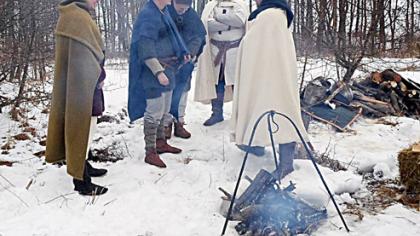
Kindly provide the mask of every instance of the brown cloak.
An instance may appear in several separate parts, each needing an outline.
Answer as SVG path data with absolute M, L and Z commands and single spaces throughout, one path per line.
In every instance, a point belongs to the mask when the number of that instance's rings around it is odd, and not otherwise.
M 77 6 L 78 3 L 73 3 L 68 5 L 59 7 L 60 16 L 56 28 L 56 46 L 55 73 L 51 112 L 49 118 L 46 155 L 46 161 L 52 163 L 66 160 L 67 164 L 67 172 L 76 179 L 82 180 L 89 135 L 90 123 L 92 115 L 92 107 L 94 90 L 101 71 L 100 62 L 104 59 L 103 48 L 104 48 L 99 29 L 87 11 Z

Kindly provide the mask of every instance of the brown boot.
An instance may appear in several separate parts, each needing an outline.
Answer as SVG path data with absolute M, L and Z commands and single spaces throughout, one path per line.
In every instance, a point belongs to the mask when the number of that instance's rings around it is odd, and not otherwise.
M 191 133 L 187 131 L 184 127 L 184 123 L 180 122 L 176 122 L 175 124 L 174 131 L 174 136 L 186 139 L 189 139 L 191 137 Z
M 162 161 L 156 151 L 156 149 L 150 149 L 150 150 L 146 152 L 145 162 L 151 165 L 158 166 L 156 167 L 162 168 L 166 168 L 166 164 Z
M 156 142 L 156 150 L 158 154 L 166 153 L 170 153 L 177 154 L 182 152 L 182 150 L 180 149 L 169 145 L 166 140 L 162 139 L 157 139 Z
M 172 122 L 169 126 L 164 128 L 165 130 L 164 129 L 166 139 L 170 139 L 172 134 L 172 125 L 173 127 Z

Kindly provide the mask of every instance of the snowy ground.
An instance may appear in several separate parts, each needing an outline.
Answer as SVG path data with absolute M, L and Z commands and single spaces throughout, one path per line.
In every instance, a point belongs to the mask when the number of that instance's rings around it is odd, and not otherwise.
M 39 144 L 45 134 L 47 115 L 31 108 L 28 122 L 36 131 L 31 140 L 14 142 L 12 136 L 22 132 L 22 128 L 5 113 L 0 114 L 0 144 L 11 143 L 15 147 L 6 155 L 0 155 L 0 161 L 16 162 L 12 167 L 0 166 L 0 236 L 19 235 L 136 235 L 159 236 L 186 235 L 209 236 L 220 235 L 224 219 L 219 213 L 221 193 L 216 189 L 220 186 L 232 193 L 243 155 L 229 140 L 229 125 L 227 121 L 210 128 L 202 126 L 202 122 L 210 115 L 210 107 L 193 102 L 190 96 L 187 112 L 187 129 L 191 131 L 193 136 L 190 140 L 172 138 L 169 143 L 183 148 L 183 153 L 179 155 L 166 154 L 161 156 L 168 165 L 168 169 L 159 169 L 144 163 L 142 121 L 130 125 L 126 119 L 119 123 L 100 123 L 93 148 L 103 148 L 111 145 L 126 157 L 117 163 L 94 164 L 109 169 L 109 174 L 102 178 L 95 178 L 94 182 L 110 187 L 109 193 L 96 198 L 84 197 L 74 193 L 72 183 L 64 168 L 48 164 L 32 154 L 46 149 Z M 387 117 L 388 121 L 396 122 L 396 126 L 380 124 L 375 120 L 359 119 L 351 128 L 356 132 L 348 133 L 337 133 L 334 129 L 319 123 L 313 123 L 309 131 L 315 148 L 320 152 L 330 149 L 330 156 L 349 166 L 349 170 L 337 172 L 320 167 L 338 203 L 354 202 L 350 194 L 369 194 L 359 172 L 373 171 L 379 179 L 392 179 L 398 177 L 397 152 L 420 139 L 420 121 L 406 118 Z M 344 214 L 351 231 L 350 235 L 420 235 L 420 213 L 399 204 L 395 204 L 375 215 L 366 214 L 362 222 L 354 215 Z M 327 207 L 329 217 L 314 235 L 347 235 L 310 161 L 298 159 L 295 164 L 296 171 L 285 179 L 285 184 L 291 180 L 297 184 L 296 194 L 316 206 Z M 127 98 L 127 68 L 123 66 L 109 68 L 106 89 L 107 112 L 111 115 L 123 114 Z M 273 162 L 269 151 L 264 158 L 250 157 L 246 173 L 253 178 L 260 168 L 273 169 Z M 319 62 L 314 62 L 308 78 L 324 75 L 330 71 Z M 408 72 L 404 75 L 420 80 L 420 72 Z M 233 228 L 236 223 L 231 223 L 227 235 L 237 235 Z M 225 107 L 225 117 L 229 119 L 231 103 Z M 339 205 L 344 211 L 346 205 Z

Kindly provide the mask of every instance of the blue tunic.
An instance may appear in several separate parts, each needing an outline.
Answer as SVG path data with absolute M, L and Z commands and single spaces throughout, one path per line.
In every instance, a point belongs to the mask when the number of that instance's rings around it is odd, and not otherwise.
M 171 4 L 168 8 L 170 14 L 179 32 L 192 56 L 198 57 L 201 53 L 205 43 L 206 30 L 200 18 L 194 9 L 190 8 L 182 15 L 178 15 L 174 7 Z M 178 112 L 179 102 L 182 95 L 184 91 L 189 91 L 191 86 L 191 75 L 193 71 L 194 67 L 193 61 L 184 65 L 176 74 L 176 86 L 173 92 L 172 102 L 171 107 L 171 113 L 174 117 L 178 119 Z
M 161 11 L 153 1 L 149 1 L 142 10 L 137 18 L 133 28 L 132 39 L 130 51 L 129 74 L 129 86 L 128 109 L 130 120 L 134 121 L 144 116 L 146 105 L 146 98 L 155 98 L 161 96 L 161 93 L 172 90 L 175 86 L 175 74 L 177 70 L 177 65 L 166 67 L 164 72 L 171 82 L 168 86 L 161 85 L 153 73 L 145 64 L 145 60 L 153 58 L 161 59 L 172 58 L 178 58 L 178 65 L 182 64 L 183 57 L 189 53 L 182 38 L 177 30 L 175 25 L 166 8 Z

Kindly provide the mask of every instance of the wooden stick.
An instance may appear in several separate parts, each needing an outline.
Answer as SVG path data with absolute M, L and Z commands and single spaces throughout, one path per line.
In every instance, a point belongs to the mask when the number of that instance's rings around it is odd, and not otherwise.
M 222 188 L 220 187 L 217 189 L 222 192 L 227 198 L 227 200 L 231 201 L 232 199 L 232 195 Z
M 64 194 L 63 196 L 63 194 L 52 199 L 45 202 L 43 203 L 46 204 L 47 204 L 56 200 L 60 198 L 65 198 L 67 196 L 75 194 L 77 192 L 70 192 L 72 193 Z
M 26 190 L 28 190 L 29 189 L 33 182 L 33 179 L 31 179 L 28 184 L 27 183 Z
M 330 125 L 336 128 L 342 132 L 346 132 L 344 131 L 346 130 L 337 125 L 327 120 L 315 115 L 315 114 L 308 111 L 302 108 L 300 109 L 310 116 L 325 123 Z
M 331 100 L 335 98 L 345 87 L 345 83 L 341 81 L 338 83 L 340 83 L 339 87 L 336 89 L 335 89 L 333 93 L 328 97 L 327 98 L 324 102 L 324 104 L 326 104 L 330 102 L 331 102 Z
M 363 95 L 355 94 L 355 99 L 368 102 L 378 104 L 389 106 L 389 104 L 385 102 L 377 100 L 371 97 Z

